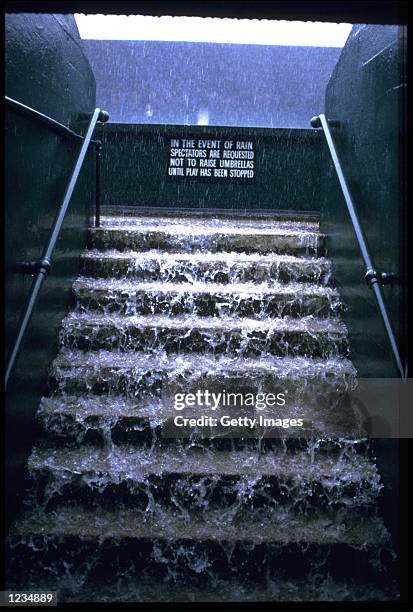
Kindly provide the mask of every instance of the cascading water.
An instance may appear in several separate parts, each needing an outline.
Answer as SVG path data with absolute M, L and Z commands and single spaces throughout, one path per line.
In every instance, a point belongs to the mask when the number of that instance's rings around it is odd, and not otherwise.
M 341 397 L 356 385 L 356 373 L 350 360 L 346 328 L 340 320 L 341 302 L 332 282 L 331 264 L 324 256 L 324 241 L 314 221 L 265 218 L 203 217 L 104 217 L 101 229 L 91 229 L 89 249 L 82 256 L 82 274 L 73 285 L 74 307 L 63 322 L 60 337 L 61 349 L 50 369 L 50 396 L 42 399 L 38 414 L 45 433 L 28 458 L 30 482 L 25 513 L 9 535 L 9 588 L 57 589 L 61 601 L 197 601 L 382 600 L 397 598 L 397 584 L 392 575 L 393 554 L 390 537 L 378 512 L 377 502 L 382 484 L 357 415 L 346 410 Z M 306 436 L 276 435 L 265 426 L 252 437 L 214 431 L 203 437 L 196 428 L 181 436 L 165 435 L 177 412 L 173 402 L 176 393 L 217 392 L 288 393 L 288 416 L 303 419 Z M 284 417 L 286 408 L 274 408 L 268 416 Z M 244 410 L 250 419 L 259 414 L 255 406 Z M 219 407 L 216 416 L 229 412 Z

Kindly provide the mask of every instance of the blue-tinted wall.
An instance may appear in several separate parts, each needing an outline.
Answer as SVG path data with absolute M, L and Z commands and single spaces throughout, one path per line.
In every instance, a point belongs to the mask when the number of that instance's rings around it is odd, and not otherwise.
M 339 48 L 271 46 L 177 42 L 83 40 L 83 44 L 95 75 L 97 86 L 97 98 L 102 106 L 110 111 L 110 121 L 117 123 L 185 124 L 194 125 L 198 123 L 199 113 L 208 113 L 208 125 L 223 126 L 309 128 L 309 118 L 323 111 L 325 88 L 340 54 Z

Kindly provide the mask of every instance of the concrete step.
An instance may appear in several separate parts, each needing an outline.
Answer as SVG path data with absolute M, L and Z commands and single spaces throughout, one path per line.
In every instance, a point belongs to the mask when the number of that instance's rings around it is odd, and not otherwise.
M 73 288 L 78 312 L 90 311 L 106 314 L 116 313 L 130 315 L 164 314 L 173 316 L 183 314 L 195 314 L 199 316 L 211 316 L 234 315 L 238 317 L 280 317 L 284 316 L 299 317 L 310 315 L 321 317 L 336 316 L 340 310 L 340 300 L 337 292 L 331 288 L 305 283 L 249 284 L 226 285 L 211 283 L 189 283 L 139 282 L 128 280 L 98 279 L 81 277 L 75 281 Z
M 249 230 L 271 231 L 277 228 L 289 231 L 293 230 L 319 232 L 319 220 L 313 217 L 294 215 L 271 216 L 252 212 L 246 215 L 222 214 L 183 214 L 179 211 L 175 211 L 175 214 L 171 214 L 123 215 L 110 215 L 102 214 L 101 219 L 101 228 L 156 228 L 186 230 L 207 230 L 211 232 Z
M 295 319 L 288 317 L 269 319 L 262 321 L 248 318 L 180 316 L 172 317 L 156 315 L 146 316 L 96 315 L 71 313 L 63 320 L 61 332 L 61 344 L 66 348 L 86 350 L 137 350 L 153 354 L 161 350 L 176 353 L 190 352 L 220 354 L 236 354 L 240 356 L 258 356 L 264 353 L 279 356 L 297 356 L 331 358 L 341 356 L 345 357 L 348 353 L 347 330 L 343 323 L 337 318 L 318 319 L 311 316 Z
M 190 453 L 178 447 L 157 447 L 150 449 L 126 445 L 101 448 L 91 445 L 76 447 L 56 445 L 45 440 L 32 449 L 28 462 L 29 473 L 39 490 L 38 503 L 49 508 L 62 503 L 113 508 L 113 503 L 124 504 L 147 511 L 152 507 L 166 506 L 185 516 L 191 511 L 200 516 L 214 508 L 221 508 L 224 513 L 233 511 L 234 519 L 246 506 L 257 508 L 282 507 L 292 513 L 306 513 L 319 509 L 355 508 L 359 511 L 371 512 L 382 487 L 376 466 L 367 456 L 354 453 L 332 457 L 326 454 L 311 455 L 307 452 L 286 453 L 282 448 L 264 453 L 249 450 L 229 451 L 201 451 Z
M 150 541 L 157 540 L 172 542 L 188 541 L 250 543 L 255 544 L 272 543 L 283 546 L 294 543 L 328 545 L 340 544 L 368 549 L 389 545 L 389 534 L 380 517 L 370 516 L 363 516 L 353 510 L 342 509 L 334 513 L 325 511 L 311 516 L 300 515 L 290 516 L 288 522 L 285 511 L 281 508 L 259 511 L 245 511 L 239 520 L 231 522 L 223 521 L 223 510 L 211 510 L 206 521 L 196 516 L 183 517 L 168 509 L 161 509 L 155 512 L 143 513 L 135 508 L 129 508 L 119 505 L 117 509 L 105 510 L 98 513 L 79 507 L 61 506 L 50 512 L 45 512 L 39 509 L 26 513 L 15 524 L 12 532 L 13 538 L 35 536 L 47 538 L 75 538 L 113 540 L 132 539 L 136 543 L 140 540 Z
M 333 577 L 315 570 L 291 579 L 282 568 L 277 570 L 273 569 L 265 579 L 261 574 L 254 579 L 232 575 L 220 580 L 216 575 L 209 579 L 207 575 L 203 575 L 202 585 L 196 572 L 189 578 L 173 580 L 172 575 L 166 582 L 165 577 L 144 576 L 142 571 L 139 578 L 124 571 L 115 572 L 113 583 L 108 577 L 102 579 L 96 576 L 81 585 L 64 578 L 52 578 L 59 589 L 59 601 L 67 603 L 104 603 L 108 604 L 121 603 L 135 604 L 139 602 L 145 603 L 162 602 L 170 605 L 175 602 L 182 607 L 182 601 L 194 607 L 194 603 L 233 603 L 237 602 L 241 604 L 263 602 L 263 607 L 270 602 L 331 602 L 344 601 L 349 602 L 396 601 L 399 597 L 399 590 L 395 580 L 388 575 L 368 578 L 360 576 Z M 43 583 L 37 575 L 30 576 L 25 572 L 26 589 L 48 591 L 51 583 L 50 579 L 42 575 Z M 11 582 L 8 586 L 9 590 L 19 591 L 21 582 Z
M 240 251 L 246 253 L 284 253 L 293 255 L 322 256 L 324 252 L 325 241 L 323 235 L 312 229 L 308 229 L 289 227 L 284 229 L 278 225 L 270 228 L 231 226 L 208 227 L 202 223 L 198 225 L 177 223 L 176 225 L 149 224 L 144 226 L 121 223 L 123 224 L 90 229 L 89 248 L 94 248 L 99 250 L 116 249 L 121 251 L 130 250 L 147 251 L 153 249 L 165 251 L 189 253 L 194 252 L 203 252 Z
M 257 221 L 276 223 L 281 222 L 296 222 L 311 223 L 318 227 L 320 214 L 316 211 L 294 211 L 280 208 L 279 203 L 268 209 L 256 208 L 252 209 L 240 208 L 216 208 L 208 207 L 198 208 L 163 206 L 139 206 L 116 204 L 111 205 L 103 205 L 101 218 L 103 223 L 116 219 L 122 220 L 126 218 L 133 220 L 149 219 L 153 220 L 166 219 L 173 219 L 177 220 L 188 219 L 244 221 L 248 222 Z
M 310 258 L 287 255 L 250 253 L 225 252 L 209 253 L 168 253 L 152 250 L 141 253 L 137 251 L 120 251 L 112 249 L 106 251 L 90 250 L 84 251 L 81 258 L 82 272 L 85 276 L 103 278 L 133 278 L 146 281 L 196 283 L 194 282 L 233 283 L 264 282 L 268 283 L 311 282 L 329 286 L 332 278 L 331 262 L 324 258 Z
M 300 437 L 306 437 L 310 434 L 360 437 L 360 423 L 347 400 L 347 395 L 354 388 L 356 372 L 350 361 L 343 359 L 330 359 L 284 358 L 267 356 L 259 359 L 191 354 L 178 355 L 162 352 L 152 355 L 136 352 L 104 351 L 88 352 L 64 350 L 56 357 L 51 368 L 49 383 L 55 395 L 42 401 L 41 415 L 44 426 L 51 434 L 79 439 L 99 434 L 100 440 L 107 431 L 118 440 L 146 441 L 156 434 L 166 437 L 168 423 L 176 416 L 175 401 L 177 394 L 205 392 L 218 394 L 217 409 L 206 406 L 185 407 L 185 414 L 194 417 L 208 413 L 218 417 L 226 409 L 221 392 L 248 395 L 284 393 L 286 405 L 251 405 L 247 408 L 238 405 L 229 407 L 235 416 L 242 415 L 247 410 L 249 416 L 279 418 L 304 418 L 304 426 L 300 430 Z M 235 437 L 239 429 L 214 429 L 214 436 Z M 276 432 L 265 427 L 264 437 L 273 437 Z M 261 428 L 254 428 L 253 438 L 262 432 Z M 193 428 L 183 428 L 185 434 L 193 433 Z M 68 410 L 66 400 L 68 395 L 72 396 Z
M 159 391 L 175 393 L 183 390 L 184 385 L 187 392 L 207 388 L 211 391 L 244 389 L 248 387 L 255 392 L 276 392 L 281 388 L 291 394 L 301 391 L 321 395 L 331 393 L 332 389 L 343 391 L 351 389 L 355 381 L 356 371 L 351 362 L 344 358 L 323 359 L 299 357 L 277 357 L 266 355 L 259 358 L 246 358 L 228 355 L 192 354 L 176 354 L 159 351 L 156 355 L 137 351 L 98 351 L 62 350 L 53 361 L 50 372 L 50 379 L 53 389 L 65 393 L 75 392 L 79 394 L 89 392 L 109 394 L 116 392 L 138 399 L 146 394 L 158 396 Z M 301 395 L 302 399 L 310 399 L 309 395 Z
M 333 399 L 339 406 L 329 412 L 317 403 L 295 404 L 288 407 L 267 409 L 263 411 L 251 410 L 247 414 L 232 407 L 230 413 L 231 419 L 240 413 L 251 418 L 279 418 L 282 422 L 276 427 L 262 426 L 258 420 L 253 429 L 241 425 L 208 427 L 199 427 L 188 424 L 178 427 L 174 426 L 174 419 L 179 413 L 174 407 L 173 397 L 138 399 L 110 393 L 106 395 L 94 395 L 89 392 L 83 395 L 56 395 L 42 398 L 37 416 L 46 435 L 54 441 L 103 444 L 125 444 L 151 446 L 155 444 L 166 445 L 183 445 L 190 452 L 205 448 L 227 450 L 248 449 L 265 451 L 280 448 L 291 450 L 302 449 L 312 454 L 327 452 L 333 454 L 352 452 L 364 453 L 368 447 L 365 433 L 351 409 L 342 399 Z M 222 408 L 212 411 L 195 407 L 184 410 L 186 418 L 198 418 L 202 415 L 211 416 L 219 421 L 222 416 L 228 416 L 229 411 Z M 287 428 L 286 418 L 303 418 L 303 427 Z M 326 407 L 331 407 L 327 398 Z
M 281 509 L 264 512 L 254 510 L 233 521 L 220 510 L 210 510 L 207 522 L 195 516 L 184 519 L 169 510 L 156 513 L 144 513 L 121 506 L 111 510 L 88 511 L 79 507 L 62 507 L 46 514 L 38 510 L 24 515 L 15 526 L 10 536 L 7 566 L 15 581 L 21 584 L 47 584 L 49 590 L 57 588 L 63 597 L 72 591 L 78 597 L 83 590 L 105 581 L 107 587 L 118 584 L 121 592 L 124 581 L 129 579 L 139 586 L 148 581 L 159 586 L 159 599 L 170 601 L 171 592 L 178 586 L 188 593 L 201 582 L 204 588 L 218 583 L 229 585 L 233 579 L 265 589 L 270 575 L 276 582 L 287 579 L 291 590 L 297 592 L 312 578 L 319 587 L 330 580 L 350 584 L 358 577 L 366 587 L 391 583 L 390 568 L 389 535 L 380 518 L 362 516 L 350 510 L 307 516 L 291 517 Z M 245 600 L 242 591 L 234 597 L 239 601 Z M 231 594 L 224 590 L 221 596 L 231 598 Z M 166 584 L 169 597 L 163 592 Z

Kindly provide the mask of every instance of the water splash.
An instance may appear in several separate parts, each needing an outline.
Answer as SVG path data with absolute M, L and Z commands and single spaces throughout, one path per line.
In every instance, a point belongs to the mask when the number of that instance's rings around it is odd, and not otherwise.
M 59 353 L 49 371 L 50 396 L 43 398 L 37 415 L 46 436 L 33 449 L 28 462 L 30 490 L 26 500 L 28 511 L 15 526 L 9 540 L 15 581 L 26 588 L 59 588 L 63 601 L 284 601 L 313 601 L 395 599 L 399 593 L 391 569 L 395 559 L 388 533 L 379 515 L 377 502 L 383 487 L 358 415 L 345 409 L 343 398 L 357 386 L 356 372 L 349 358 L 347 331 L 339 317 L 343 309 L 332 279 L 331 263 L 324 257 L 324 241 L 315 222 L 261 219 L 167 218 L 103 218 L 102 229 L 91 230 L 89 249 L 82 255 L 82 274 L 73 285 L 74 307 L 62 324 Z M 175 413 L 172 400 L 177 392 L 191 393 L 199 389 L 253 392 L 288 392 L 288 416 L 305 417 L 312 426 L 304 439 L 273 435 L 265 428 L 256 438 L 225 436 L 220 431 L 203 438 L 196 429 L 179 439 L 162 435 Z

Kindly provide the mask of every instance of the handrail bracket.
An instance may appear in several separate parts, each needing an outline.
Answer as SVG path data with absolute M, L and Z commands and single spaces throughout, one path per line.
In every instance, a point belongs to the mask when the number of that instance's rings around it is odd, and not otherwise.
M 364 278 L 366 283 L 371 287 L 375 283 L 382 285 L 392 285 L 398 283 L 398 278 L 396 274 L 392 273 L 380 272 L 371 268 L 367 270 Z
M 51 264 L 49 260 L 45 258 L 36 260 L 18 262 L 14 268 L 15 273 L 29 274 L 33 276 L 39 273 L 43 274 L 45 277 L 48 276 L 51 271 Z

